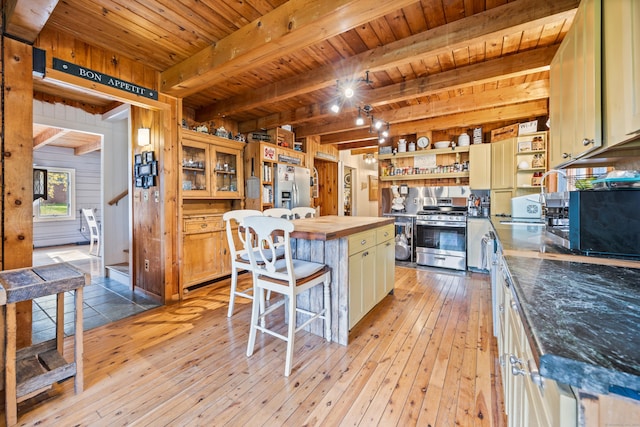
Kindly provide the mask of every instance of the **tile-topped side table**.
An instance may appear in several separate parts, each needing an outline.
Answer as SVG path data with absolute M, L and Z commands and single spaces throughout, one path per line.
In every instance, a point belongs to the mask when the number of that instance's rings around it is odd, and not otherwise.
M 4 347 L 5 413 L 7 427 L 17 423 L 17 403 L 48 389 L 52 384 L 74 376 L 75 394 L 83 392 L 83 287 L 90 284 L 90 276 L 65 263 L 43 266 L 0 271 L 0 283 L 2 287 L 0 294 L 0 304 L 5 298 L 4 315 Z M 57 294 L 56 317 L 56 339 L 16 350 L 16 303 L 54 294 Z M 75 300 L 75 324 L 74 357 L 70 363 L 63 357 L 64 337 L 64 294 L 68 291 L 73 291 Z

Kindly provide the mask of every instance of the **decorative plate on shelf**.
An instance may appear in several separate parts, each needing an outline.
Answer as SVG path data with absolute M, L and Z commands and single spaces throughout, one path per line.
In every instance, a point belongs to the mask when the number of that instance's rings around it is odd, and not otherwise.
M 418 138 L 417 143 L 418 147 L 422 149 L 426 149 L 430 148 L 430 141 L 428 137 L 424 136 Z

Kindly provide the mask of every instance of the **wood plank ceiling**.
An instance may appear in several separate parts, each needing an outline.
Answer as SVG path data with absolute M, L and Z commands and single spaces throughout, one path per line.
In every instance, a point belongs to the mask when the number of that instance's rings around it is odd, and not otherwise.
M 53 9 L 43 28 L 69 33 L 80 40 L 139 61 L 157 70 L 161 76 L 161 91 L 183 98 L 183 104 L 198 121 L 209 122 L 224 117 L 238 122 L 241 133 L 288 124 L 293 126 L 297 137 L 320 135 L 323 143 L 337 144 L 339 149 L 377 145 L 376 135 L 370 134 L 368 125 L 356 126 L 357 106 L 372 105 L 373 116 L 390 123 L 392 135 L 403 135 L 444 128 L 468 126 L 546 114 L 549 87 L 548 68 L 552 57 L 572 22 L 579 0 L 269 0 L 59 0 L 37 0 L 41 10 Z M 29 1 L 18 2 L 6 29 L 25 28 L 18 36 L 29 41 L 42 27 L 43 13 L 30 14 Z M 328 107 L 337 97 L 337 82 L 342 86 L 351 81 L 357 85 L 356 96 L 343 104 L 341 113 L 333 114 Z M 37 91 L 57 96 L 60 88 L 38 85 Z M 96 104 L 108 105 L 107 100 L 93 99 Z M 370 83 L 362 82 L 368 70 Z

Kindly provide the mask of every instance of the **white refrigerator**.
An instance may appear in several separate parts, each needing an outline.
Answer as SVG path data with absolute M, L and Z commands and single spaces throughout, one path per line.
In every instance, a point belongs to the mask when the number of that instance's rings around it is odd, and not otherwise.
M 307 207 L 311 206 L 311 177 L 309 169 L 289 164 L 277 164 L 276 167 L 274 194 L 275 193 L 274 207 L 281 208 Z

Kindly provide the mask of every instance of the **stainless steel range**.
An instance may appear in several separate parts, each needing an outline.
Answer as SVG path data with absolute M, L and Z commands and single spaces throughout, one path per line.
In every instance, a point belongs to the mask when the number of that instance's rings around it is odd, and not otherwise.
M 417 214 L 415 230 L 416 264 L 421 265 L 432 266 L 460 270 L 466 270 L 466 247 L 467 207 L 465 198 L 440 198 L 436 199 L 424 200 L 429 203 Z

